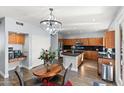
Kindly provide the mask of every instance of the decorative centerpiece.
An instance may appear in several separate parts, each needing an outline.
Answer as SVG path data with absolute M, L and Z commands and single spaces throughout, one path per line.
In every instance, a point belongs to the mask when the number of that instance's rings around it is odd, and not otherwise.
M 40 59 L 44 61 L 44 65 L 46 66 L 48 72 L 50 69 L 50 64 L 52 64 L 55 59 L 56 55 L 56 52 L 52 52 L 51 50 L 46 50 L 42 49 L 40 56 L 38 59 Z

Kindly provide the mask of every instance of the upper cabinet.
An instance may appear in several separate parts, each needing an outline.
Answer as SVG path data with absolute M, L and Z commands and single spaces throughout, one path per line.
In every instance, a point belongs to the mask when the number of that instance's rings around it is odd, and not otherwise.
M 89 42 L 88 38 L 81 38 L 81 41 L 82 45 L 88 46 Z
M 11 44 L 24 44 L 25 40 L 25 35 L 23 34 L 18 34 L 14 32 L 9 32 L 8 43 Z
M 103 46 L 103 38 L 77 38 L 73 39 L 63 39 L 63 44 L 66 45 L 75 45 L 76 42 L 80 42 L 83 46 Z
M 66 45 L 75 45 L 76 41 L 76 39 L 63 39 L 63 44 Z
M 107 31 L 109 32 L 105 32 L 104 41 L 103 46 L 104 44 L 105 48 L 115 48 L 115 31 Z
M 103 46 L 103 38 L 89 38 L 89 45 L 92 46 Z

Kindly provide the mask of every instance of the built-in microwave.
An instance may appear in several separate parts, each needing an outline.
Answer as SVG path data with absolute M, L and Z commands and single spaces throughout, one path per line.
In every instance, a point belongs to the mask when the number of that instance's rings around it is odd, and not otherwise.
M 14 52 L 10 52 L 8 53 L 9 59 L 14 59 Z
M 9 47 L 8 50 L 8 57 L 9 59 L 13 59 L 14 58 L 14 54 L 13 47 Z

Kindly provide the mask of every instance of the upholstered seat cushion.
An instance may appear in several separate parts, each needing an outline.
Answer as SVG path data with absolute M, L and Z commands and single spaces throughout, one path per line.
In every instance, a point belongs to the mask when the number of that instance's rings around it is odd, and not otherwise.
M 52 82 L 48 82 L 47 85 L 48 86 L 61 86 L 57 84 Z M 72 86 L 72 82 L 71 81 L 67 81 L 65 85 L 64 83 L 64 86 Z

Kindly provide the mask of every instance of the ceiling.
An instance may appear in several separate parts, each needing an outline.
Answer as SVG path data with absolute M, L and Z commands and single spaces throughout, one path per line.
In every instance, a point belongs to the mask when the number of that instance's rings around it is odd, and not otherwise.
M 77 33 L 87 32 L 94 31 L 102 31 L 108 28 L 111 23 L 117 14 L 117 13 L 120 8 L 119 6 L 84 6 L 53 6 L 54 10 L 53 13 L 57 20 L 61 21 L 63 25 L 62 29 L 62 33 L 66 34 Z M 40 26 L 40 22 L 44 17 L 48 16 L 49 12 L 49 10 L 47 10 L 51 7 L 45 6 L 1 6 L 0 9 L 0 17 L 6 16 L 14 18 L 22 21 L 27 22 L 34 25 Z

